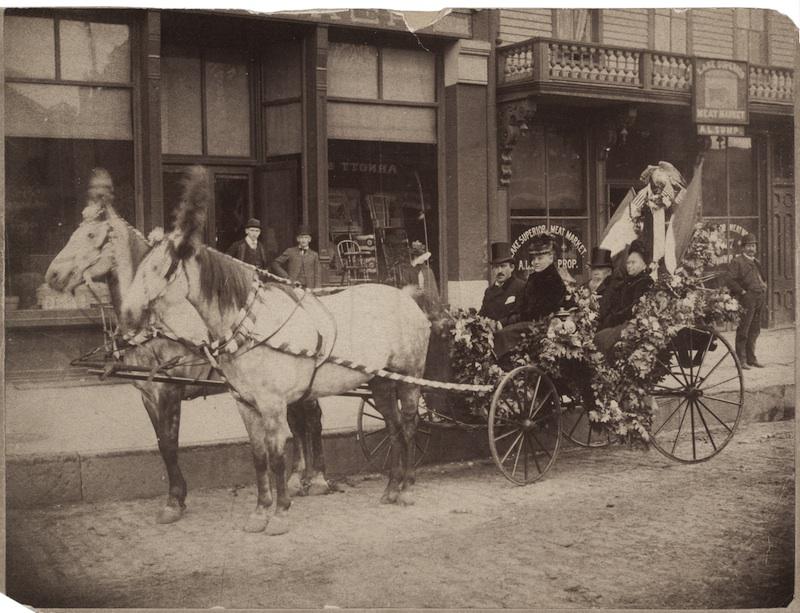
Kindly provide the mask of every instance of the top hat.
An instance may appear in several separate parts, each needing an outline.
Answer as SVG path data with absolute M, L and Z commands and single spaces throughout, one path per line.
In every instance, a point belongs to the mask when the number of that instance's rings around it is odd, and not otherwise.
M 750 244 L 758 244 L 758 241 L 756 236 L 751 233 L 747 233 L 742 239 L 742 246 L 744 246 Z
M 541 255 L 555 252 L 554 251 L 554 242 L 552 237 L 547 234 L 540 234 L 542 235 L 537 235 L 532 238 L 529 250 L 530 255 Z
M 610 250 L 598 247 L 594 247 L 592 250 L 592 254 L 590 266 L 592 268 L 599 268 L 603 267 L 612 268 L 613 266 Z
M 651 259 L 649 251 L 646 244 L 642 241 L 636 238 L 630 245 L 628 249 L 628 256 L 632 253 L 638 253 L 642 258 L 646 264 L 650 264 Z
M 496 242 L 491 244 L 491 266 L 499 265 L 508 262 L 513 262 L 513 257 L 510 248 L 510 244 L 506 242 Z
M 247 222 L 245 228 L 254 228 L 261 229 L 261 224 L 259 220 L 255 218 L 250 218 Z
M 296 232 L 296 236 L 307 235 L 307 236 L 311 236 L 311 229 L 309 225 L 305 224 L 300 224 L 302 225 L 299 225 Z

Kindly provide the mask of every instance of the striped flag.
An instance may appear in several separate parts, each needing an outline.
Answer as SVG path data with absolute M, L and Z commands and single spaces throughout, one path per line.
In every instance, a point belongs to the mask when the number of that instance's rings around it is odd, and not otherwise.
M 639 208 L 644 204 L 649 187 L 642 189 L 638 194 L 631 188 L 617 209 L 607 225 L 600 239 L 600 248 L 607 249 L 611 252 L 612 258 L 625 250 L 631 242 L 637 238 L 631 210 L 633 207 Z
M 702 170 L 703 164 L 702 159 L 697 167 L 692 180 L 686 190 L 679 194 L 673 207 L 673 213 L 666 233 L 664 262 L 668 272 L 672 275 L 679 264 L 691 241 L 695 226 L 699 217 L 700 205 L 702 201 Z

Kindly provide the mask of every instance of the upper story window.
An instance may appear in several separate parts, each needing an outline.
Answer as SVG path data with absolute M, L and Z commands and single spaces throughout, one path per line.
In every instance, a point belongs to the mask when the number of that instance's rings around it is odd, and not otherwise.
M 580 42 L 593 42 L 597 41 L 598 28 L 598 21 L 597 10 L 591 9 L 557 9 L 553 11 L 555 15 L 555 25 L 554 30 L 556 38 Z
M 162 59 L 162 90 L 161 101 L 162 153 L 200 156 L 250 157 L 252 153 L 251 77 L 247 53 L 238 50 L 165 47 Z

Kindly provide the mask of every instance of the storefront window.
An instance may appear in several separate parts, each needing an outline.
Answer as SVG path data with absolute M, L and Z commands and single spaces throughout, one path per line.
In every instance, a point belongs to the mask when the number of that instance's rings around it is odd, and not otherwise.
M 343 241 L 354 241 L 364 252 L 365 278 L 386 280 L 390 270 L 401 256 L 408 257 L 408 248 L 414 240 L 425 244 L 432 255 L 429 263 L 438 278 L 440 261 L 438 234 L 438 207 L 436 193 L 436 148 L 432 145 L 331 140 L 329 144 L 329 225 L 332 242 L 337 246 Z
M 86 188 L 92 169 L 100 166 L 110 172 L 114 185 L 115 205 L 119 213 L 131 223 L 135 222 L 134 160 L 131 106 L 133 90 L 131 79 L 130 30 L 129 25 L 13 15 L 5 17 L 6 121 L 5 157 L 7 253 L 5 287 L 7 309 L 62 309 L 87 308 L 98 299 L 90 294 L 57 295 L 44 284 L 44 273 L 55 255 L 61 250 L 81 220 L 81 211 L 86 203 Z M 64 80 L 80 80 L 86 84 L 74 85 Z M 18 81 L 34 77 L 39 80 L 35 83 Z
M 238 51 L 220 50 L 206 50 L 166 47 L 162 61 L 162 94 L 161 98 L 162 152 L 168 154 L 208 155 L 231 157 L 249 157 L 251 153 L 251 135 L 250 74 L 246 54 Z
M 512 251 L 516 255 L 518 269 L 524 273 L 531 268 L 528 254 L 529 242 L 535 236 L 547 231 L 555 237 L 557 247 L 556 264 L 577 279 L 582 277 L 588 258 L 589 230 L 588 205 L 585 194 L 585 137 L 582 132 L 567 126 L 542 122 L 532 125 L 528 135 L 520 138 L 515 146 L 512 167 L 512 177 L 509 189 L 509 204 L 511 212 L 511 233 Z

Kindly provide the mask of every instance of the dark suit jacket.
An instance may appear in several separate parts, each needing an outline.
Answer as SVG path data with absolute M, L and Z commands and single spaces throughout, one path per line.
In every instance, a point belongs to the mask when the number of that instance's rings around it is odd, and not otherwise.
M 513 276 L 500 286 L 493 284 L 486 289 L 480 310 L 479 315 L 498 321 L 505 327 L 519 312 L 525 287 L 525 282 Z
M 522 302 L 519 315 L 520 320 L 525 321 L 539 320 L 549 316 L 558 310 L 566 294 L 566 287 L 554 264 L 539 273 L 532 272 L 529 276 L 524 289 Z
M 653 280 L 648 271 L 646 270 L 633 277 L 626 275 L 619 285 L 613 285 L 604 298 L 604 303 L 609 306 L 607 311 L 601 319 L 598 329 L 613 327 L 629 321 L 633 315 L 633 309 L 640 299 L 653 285 Z
M 307 287 L 313 288 L 321 286 L 322 282 L 321 266 L 319 256 L 316 251 L 309 249 L 303 255 L 298 247 L 290 247 L 274 260 L 272 267 L 275 273 L 296 282 L 301 282 Z
M 255 251 L 250 250 L 245 239 L 234 242 L 226 253 L 231 256 L 262 269 L 268 269 L 277 252 L 269 252 L 259 240 L 257 242 Z
M 766 289 L 766 285 L 760 264 L 757 259 L 751 259 L 741 254 L 733 258 L 728 267 L 727 276 L 727 283 L 731 291 L 735 295 L 740 295 L 746 292 L 751 293 L 763 293 Z

